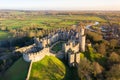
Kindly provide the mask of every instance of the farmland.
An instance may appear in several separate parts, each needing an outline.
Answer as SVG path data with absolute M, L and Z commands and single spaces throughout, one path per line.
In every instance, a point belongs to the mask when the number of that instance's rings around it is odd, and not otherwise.
M 15 33 L 20 31 L 20 33 L 22 29 L 23 30 L 25 31 L 27 28 L 27 32 L 29 27 L 30 30 L 29 32 L 33 31 L 32 32 L 34 31 L 30 29 L 33 28 L 41 28 L 46 30 L 47 29 L 63 28 L 72 26 L 72 25 L 76 24 L 81 21 L 90 21 L 94 22 L 97 21 L 102 22 L 106 22 L 106 20 L 105 19 L 100 17 L 101 16 L 81 15 L 83 14 L 79 15 L 48 15 L 38 14 L 37 12 L 29 13 L 29 14 L 26 12 L 20 12 L 18 11 L 16 12 L 12 11 L 14 12 L 9 12 L 7 16 L 7 18 L 5 14 L 4 16 L 6 17 L 1 18 L 0 17 L 0 33 L 3 34 L 3 32 L 1 32 L 2 31 L 6 31 L 3 36 L 0 36 L 0 39 L 3 39 L 8 37 L 10 36 L 6 33 L 12 32 L 12 34 L 17 34 Z
M 27 27 L 35 25 L 42 28 L 46 28 L 53 27 L 51 28 L 60 27 L 66 26 L 66 27 L 74 24 L 78 21 L 90 20 L 95 21 L 105 21 L 105 20 L 99 17 L 95 16 L 78 16 L 80 15 L 76 16 L 78 15 L 72 16 L 65 15 L 63 16 L 51 16 L 45 15 L 43 16 L 36 16 L 38 17 L 33 16 L 32 18 L 27 16 L 26 15 L 25 19 L 21 20 L 22 19 L 6 19 L 8 20 L 4 19 L 6 20 L 1 20 L 0 23 L 1 21 L 1 26 L 5 26 L 9 28 L 9 29 L 13 28 L 12 29 L 16 28 Z M 58 25 L 59 24 L 61 25 Z

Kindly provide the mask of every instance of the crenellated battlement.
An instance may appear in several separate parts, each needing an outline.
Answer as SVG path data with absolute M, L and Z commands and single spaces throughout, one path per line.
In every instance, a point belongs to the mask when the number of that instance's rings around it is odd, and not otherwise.
M 65 53 L 66 52 L 70 49 L 75 52 L 79 52 L 79 43 L 77 43 L 74 41 L 68 41 L 68 43 L 64 44 Z
M 41 60 L 45 55 L 49 55 L 49 48 L 45 48 L 39 51 L 34 53 L 27 53 L 23 54 L 23 57 L 25 61 L 30 62 L 30 61 L 35 62 Z

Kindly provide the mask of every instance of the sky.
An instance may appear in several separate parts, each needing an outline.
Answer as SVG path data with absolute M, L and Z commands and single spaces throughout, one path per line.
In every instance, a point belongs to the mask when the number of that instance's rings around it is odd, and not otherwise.
M 120 0 L 0 0 L 0 9 L 13 9 L 28 10 L 120 10 Z

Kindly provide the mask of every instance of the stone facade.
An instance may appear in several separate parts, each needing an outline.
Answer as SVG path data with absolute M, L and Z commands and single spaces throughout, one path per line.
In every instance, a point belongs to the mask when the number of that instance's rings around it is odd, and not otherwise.
M 68 63 L 70 67 L 75 66 L 80 62 L 80 53 L 79 52 L 77 53 L 72 52 L 68 52 Z
M 70 67 L 75 66 L 75 54 L 71 52 L 69 52 L 68 55 L 68 63 Z

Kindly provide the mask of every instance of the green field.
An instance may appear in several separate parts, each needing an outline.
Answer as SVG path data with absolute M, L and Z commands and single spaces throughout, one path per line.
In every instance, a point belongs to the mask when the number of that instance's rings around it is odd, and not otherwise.
M 93 16 L 83 15 L 73 15 L 71 16 L 64 16 L 64 19 L 67 20 L 74 20 L 78 21 L 82 20 L 80 21 L 85 20 L 98 21 L 102 22 L 101 21 L 103 22 L 107 20 L 105 20 L 97 16 Z
M 56 52 L 56 53 L 60 51 L 61 49 L 62 51 L 62 46 L 64 42 L 60 42 L 58 43 L 54 46 L 53 46 L 52 50 Z
M 25 28 L 32 27 L 37 28 L 50 29 L 57 28 L 68 27 L 72 25 L 76 24 L 81 21 L 88 21 L 86 20 L 95 22 L 97 21 L 102 22 L 106 22 L 106 20 L 98 16 L 81 15 L 37 15 L 37 16 L 30 14 L 31 15 L 26 15 L 26 13 L 22 12 L 12 12 L 14 13 L 10 13 L 14 15 L 12 18 L 4 19 L 0 19 L 0 27 L 5 27 L 9 30 L 14 29 L 22 28 L 23 31 Z M 1 37 L 0 35 L 0 38 L 4 38 L 3 39 L 8 37 L 9 35 L 8 36 L 6 32 L 6 35 Z M 16 17 L 16 18 L 14 17 L 15 15 Z
M 49 28 L 53 27 L 51 28 L 60 27 L 66 27 L 74 24 L 79 21 L 87 20 L 96 21 L 105 22 L 105 20 L 97 16 L 91 16 L 77 15 L 73 15 L 71 16 L 67 15 L 63 15 L 59 16 L 61 15 L 56 16 L 50 15 L 43 15 L 41 16 L 24 16 L 24 19 L 9 19 L 1 20 L 0 23 L 1 21 L 1 26 L 3 25 L 9 28 L 9 29 L 12 28 L 12 29 L 17 28 L 26 27 L 33 26 L 35 25 L 39 27 L 43 28 L 47 29 L 45 28 Z M 17 13 L 16 14 L 17 16 Z
M 0 40 L 5 39 L 11 36 L 8 32 L 0 31 Z
M 63 63 L 58 59 L 56 57 L 50 56 L 45 56 L 41 61 L 33 63 L 31 71 L 30 80 L 60 80 L 64 78 L 65 74 L 65 67 Z
M 0 80 L 25 80 L 25 78 L 26 78 L 29 66 L 29 63 L 26 62 L 22 59 L 24 58 L 21 58 L 15 62 L 5 73 L 3 76 L 3 77 L 0 78 Z

